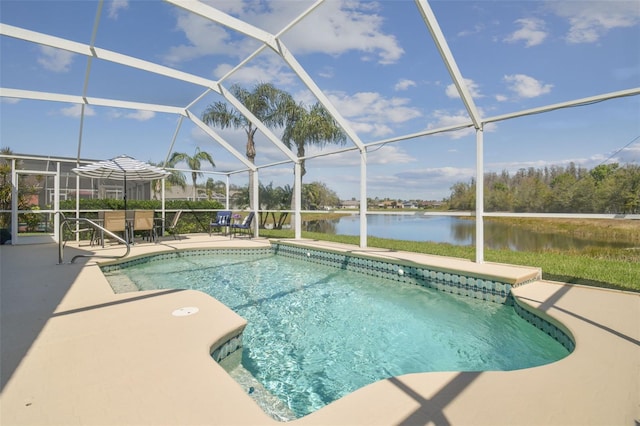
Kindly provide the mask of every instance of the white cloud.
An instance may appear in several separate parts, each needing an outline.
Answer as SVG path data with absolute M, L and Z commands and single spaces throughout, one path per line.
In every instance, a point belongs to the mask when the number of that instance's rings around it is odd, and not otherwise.
M 246 65 L 234 72 L 228 79 L 229 82 L 250 86 L 259 83 L 272 83 L 278 87 L 291 85 L 295 83 L 297 78 L 294 73 L 281 62 L 277 61 L 261 60 L 252 61 L 252 65 Z M 214 78 L 219 79 L 235 67 L 233 65 L 225 63 L 219 65 L 214 69 L 213 74 Z
M 444 135 L 448 136 L 452 139 L 458 139 L 475 134 L 475 129 L 471 124 L 471 119 L 465 109 L 454 112 L 450 112 L 445 110 L 435 110 L 432 114 L 433 121 L 428 124 L 427 129 L 431 130 L 441 128 L 469 125 L 471 127 L 466 127 L 459 130 L 447 132 Z M 489 123 L 483 126 L 484 132 L 494 132 L 498 126 L 494 123 Z M 478 109 L 480 115 L 484 116 L 482 109 Z
M 370 60 L 374 56 L 380 64 L 394 64 L 404 53 L 395 37 L 382 31 L 383 18 L 375 13 L 376 4 L 372 2 L 357 3 L 349 0 L 325 2 L 290 31 L 284 38 L 288 47 L 295 53 L 310 53 L 319 52 L 334 55 L 339 55 L 353 50 L 366 53 L 362 60 Z M 308 30 L 313 27 L 313 31 Z
M 545 24 L 542 20 L 534 18 L 521 18 L 514 22 L 522 27 L 518 30 L 517 30 L 505 38 L 505 42 L 514 43 L 521 41 L 524 41 L 527 48 L 541 44 L 548 35 L 545 29 Z
M 121 10 L 125 10 L 128 9 L 129 5 L 129 1 L 127 0 L 113 0 L 109 3 L 108 10 L 108 17 L 112 19 L 117 19 Z
M 532 77 L 522 74 L 515 74 L 513 75 L 505 75 L 503 80 L 508 84 L 508 88 L 522 98 L 534 98 L 550 92 L 553 86 L 552 84 L 544 84 Z
M 343 116 L 349 120 L 355 131 L 370 134 L 377 137 L 385 136 L 392 133 L 391 125 L 405 122 L 422 116 L 421 110 L 409 106 L 410 99 L 397 97 L 387 98 L 376 92 L 360 92 L 350 95 L 343 92 L 331 92 L 327 94 L 332 103 Z
M 274 34 L 280 31 L 282 28 L 299 15 L 308 7 L 308 3 L 302 2 L 293 2 L 289 0 L 270 0 L 269 2 L 248 0 L 205 0 L 204 3 L 208 3 L 213 7 L 235 17 L 237 17 L 252 25 Z
M 471 120 L 469 116 L 465 110 L 460 110 L 453 113 L 443 110 L 436 110 L 431 114 L 436 121 L 428 123 L 427 129 L 436 129 L 438 128 L 469 124 Z M 456 131 L 446 133 L 453 139 L 458 139 L 473 134 L 475 131 L 473 127 L 469 127 Z
M 611 29 L 629 27 L 640 24 L 640 8 L 637 1 L 548 1 L 547 4 L 550 9 L 559 16 L 568 20 L 570 27 L 565 38 L 568 43 L 595 43 Z
M 387 98 L 376 92 L 360 92 L 350 95 L 343 92 L 330 92 L 328 96 L 330 100 L 345 117 L 381 123 L 379 122 L 401 123 L 421 116 L 422 114 L 418 109 L 407 106 L 410 102 L 410 99 L 397 97 Z
M 374 147 L 368 148 L 367 160 L 367 164 L 372 165 L 378 164 L 383 165 L 389 164 L 394 165 L 416 162 L 416 158 L 408 154 L 398 146 L 393 144 L 380 146 L 379 148 Z
M 551 165 L 568 167 L 571 163 L 576 165 L 590 169 L 600 164 L 606 164 L 616 162 L 623 164 L 637 162 L 640 158 L 640 142 L 624 148 L 617 152 L 613 151 L 597 153 L 584 157 L 558 158 L 554 159 L 533 159 L 526 161 L 498 162 L 488 163 L 486 166 L 487 170 L 492 170 L 497 171 L 506 170 L 511 173 L 516 173 L 519 169 L 536 168 L 543 168 Z
M 636 163 L 636 164 L 640 162 L 640 142 L 639 142 L 632 145 L 625 147 L 611 157 L 611 153 L 606 157 L 611 159 L 609 160 L 621 163 Z
M 383 20 L 368 3 L 359 4 L 347 0 L 325 2 L 282 37 L 287 47 L 296 54 L 313 53 L 324 53 L 332 55 L 338 55 L 351 51 L 359 51 L 367 55 L 376 55 L 378 63 L 387 64 L 396 62 L 404 52 L 393 35 L 384 34 L 381 29 Z M 183 12 L 178 12 L 177 29 L 183 32 L 189 43 L 172 47 L 163 59 L 170 64 L 174 64 L 208 55 L 223 54 L 238 58 L 245 57 L 259 46 L 258 42 L 195 15 Z M 302 10 L 299 3 L 287 1 L 266 4 L 246 1 L 248 2 L 212 2 L 213 6 L 266 30 L 273 33 L 278 31 Z
M 416 158 L 406 153 L 401 147 L 396 144 L 387 144 L 375 146 L 368 148 L 367 159 L 367 164 L 372 166 L 377 165 L 385 165 L 404 164 L 416 162 Z M 360 154 L 355 150 L 328 156 L 321 156 L 314 159 L 312 164 L 321 164 L 325 167 L 345 167 L 350 168 L 355 167 L 359 168 L 360 164 Z M 310 146 L 306 148 L 306 155 L 311 156 L 322 152 L 326 152 L 326 148 L 323 150 L 315 146 Z
M 388 126 L 383 124 L 377 123 L 368 123 L 353 121 L 349 122 L 349 124 L 352 129 L 358 134 L 369 134 L 374 137 L 380 138 L 389 135 L 393 133 L 393 130 Z
M 108 113 L 108 117 L 112 119 L 118 119 L 122 118 L 129 119 L 133 119 L 139 121 L 146 121 L 155 117 L 156 113 L 152 111 L 138 110 L 131 112 L 124 112 L 128 110 L 111 109 Z
M 471 168 L 441 167 L 433 167 L 435 168 L 411 169 L 395 173 L 391 176 L 380 177 L 383 179 L 369 179 L 368 189 L 372 193 L 377 191 L 385 196 L 392 194 L 398 194 L 398 198 L 405 198 L 440 199 L 449 195 L 449 189 L 456 183 L 461 181 L 468 182 L 475 174 L 475 169 Z M 392 183 L 385 185 L 385 179 Z
M 437 181 L 450 181 L 455 182 L 461 180 L 465 180 L 476 175 L 475 169 L 471 168 L 440 167 L 439 167 L 437 168 L 429 168 L 408 170 L 397 174 L 397 176 L 405 178 L 425 180 L 425 179 Z
M 135 112 L 133 112 L 125 115 L 126 118 L 134 119 L 140 121 L 146 121 L 155 117 L 156 113 L 152 111 L 138 110 Z
M 206 19 L 196 15 L 184 12 L 179 12 L 176 26 L 178 30 L 183 32 L 189 43 L 171 47 L 168 53 L 164 55 L 164 61 L 172 65 L 177 65 L 183 62 L 210 55 L 222 54 L 234 57 L 241 57 L 246 56 L 250 53 L 258 46 L 257 42 L 233 35 L 223 27 Z
M 504 102 L 508 100 L 508 97 L 504 95 L 500 94 L 496 94 L 495 97 L 496 101 L 500 102 Z
M 68 72 L 75 55 L 71 52 L 46 46 L 40 46 L 40 55 L 37 59 L 38 63 L 42 65 L 45 69 L 56 72 Z
M 478 34 L 485 30 L 485 25 L 483 24 L 477 24 L 475 25 L 474 25 L 473 29 L 468 30 L 464 30 L 457 33 L 457 36 L 462 37 L 470 36 Z
M 333 67 L 325 66 L 319 72 L 318 70 L 318 75 L 321 77 L 326 78 L 330 78 L 334 77 L 335 73 L 335 69 Z
M 12 104 L 16 104 L 20 102 L 22 100 L 18 98 L 1 97 L 0 100 L 1 103 Z
M 477 83 L 470 79 L 464 78 L 464 81 L 470 94 L 474 98 L 480 98 L 484 96 L 480 92 L 479 87 Z M 446 87 L 445 92 L 448 97 L 454 99 L 460 97 L 456 88 L 455 84 L 451 83 Z
M 415 87 L 416 83 L 412 80 L 406 79 L 400 79 L 396 84 L 394 87 L 395 92 L 396 91 L 405 91 L 407 90 L 411 87 Z
M 320 170 L 320 164 L 323 168 L 327 167 L 336 168 L 348 168 L 350 169 L 355 167 L 359 168 L 360 164 L 360 156 L 357 150 L 343 152 L 329 156 L 320 156 L 307 161 L 308 169 L 312 168 Z M 327 150 L 326 148 L 322 149 L 316 146 L 313 145 L 306 147 L 305 152 L 307 156 L 313 156 Z M 329 148 L 328 150 L 338 149 L 337 145 Z
M 77 118 L 81 116 L 82 108 L 82 104 L 75 104 L 68 107 L 60 109 L 60 113 L 65 116 L 70 117 Z M 85 105 L 84 114 L 86 116 L 95 116 L 95 110 L 89 106 Z

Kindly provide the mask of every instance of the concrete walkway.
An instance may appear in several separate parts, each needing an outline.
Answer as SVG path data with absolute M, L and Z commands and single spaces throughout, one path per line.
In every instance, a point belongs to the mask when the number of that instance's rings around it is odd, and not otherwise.
M 163 291 L 114 294 L 95 261 L 78 260 L 78 265 L 57 265 L 57 245 L 0 246 L 0 322 L 1 376 L 0 425 L 265 425 L 278 423 L 263 413 L 241 387 L 209 356 L 211 348 L 245 325 L 244 320 L 212 298 L 196 291 Z M 576 350 L 566 358 L 550 365 L 510 372 L 426 373 L 405 375 L 371 384 L 291 424 L 298 425 L 415 425 L 419 424 L 490 425 L 631 425 L 640 421 L 640 295 L 536 280 L 513 290 L 518 301 L 563 324 L 576 340 Z M 232 239 L 199 235 L 179 241 L 167 240 L 160 244 L 140 244 L 133 247 L 132 255 L 184 248 L 265 246 L 266 240 Z M 368 255 L 399 258 L 446 267 L 466 267 L 462 260 L 365 248 Z M 501 265 L 466 263 L 469 268 L 480 268 L 488 274 L 512 274 L 516 279 L 533 271 Z M 362 251 L 354 247 L 307 241 L 303 243 L 336 250 Z M 176 318 L 172 312 L 183 307 L 198 307 L 198 314 Z M 79 252 L 92 253 L 89 247 L 69 247 L 64 254 L 66 259 Z M 122 253 L 120 246 L 95 251 Z

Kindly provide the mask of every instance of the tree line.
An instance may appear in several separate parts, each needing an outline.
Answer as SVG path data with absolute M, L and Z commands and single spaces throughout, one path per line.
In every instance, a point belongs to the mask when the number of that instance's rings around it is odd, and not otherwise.
M 293 188 L 289 185 L 274 187 L 272 182 L 267 185 L 259 182 L 259 210 L 269 210 L 266 212 L 259 212 L 259 219 L 260 227 L 264 227 L 269 222 L 273 223 L 273 229 L 282 229 L 283 225 L 287 223 L 287 219 L 289 216 L 289 211 L 277 211 L 280 210 L 289 210 L 294 195 Z M 308 184 L 303 184 L 301 188 L 301 210 L 315 210 L 330 207 L 339 206 L 340 200 L 337 194 L 323 183 L 319 182 L 313 182 Z M 242 209 L 249 207 L 250 203 L 250 194 L 249 187 L 245 186 L 233 194 L 232 201 L 234 205 Z
M 584 168 L 571 163 L 567 167 L 557 166 L 521 169 L 512 175 L 507 171 L 486 173 L 484 177 L 484 211 L 534 212 L 539 213 L 588 213 L 629 214 L 640 213 L 640 166 L 633 164 L 622 165 L 615 163 L 598 165 L 592 169 Z M 447 201 L 450 209 L 459 210 L 475 210 L 476 192 L 476 182 L 473 178 L 469 183 L 459 182 L 450 187 L 451 193 Z

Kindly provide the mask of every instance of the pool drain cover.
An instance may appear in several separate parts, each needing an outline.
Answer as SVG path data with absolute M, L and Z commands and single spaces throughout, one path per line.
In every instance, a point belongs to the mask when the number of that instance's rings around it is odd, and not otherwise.
M 172 315 L 177 317 L 186 316 L 188 316 L 196 313 L 200 310 L 196 307 L 184 307 L 177 309 L 172 312 Z

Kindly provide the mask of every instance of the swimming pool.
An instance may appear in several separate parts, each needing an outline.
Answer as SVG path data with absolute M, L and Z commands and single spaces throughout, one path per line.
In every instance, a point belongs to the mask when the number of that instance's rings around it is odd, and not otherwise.
M 525 321 L 512 306 L 447 293 L 423 286 L 405 284 L 308 261 L 313 255 L 308 251 L 301 259 L 274 254 L 278 251 L 229 251 L 225 252 L 178 253 L 141 259 L 105 272 L 115 289 L 119 282 L 131 280 L 141 290 L 165 288 L 187 288 L 203 291 L 213 296 L 248 320 L 244 334 L 241 366 L 231 376 L 240 377 L 244 368 L 257 379 L 265 390 L 284 402 L 285 409 L 272 414 L 285 420 L 289 409 L 294 417 L 303 416 L 363 386 L 388 377 L 414 372 L 512 370 L 546 364 L 566 356 L 570 351 L 544 332 Z M 239 378 L 250 394 L 259 388 Z

